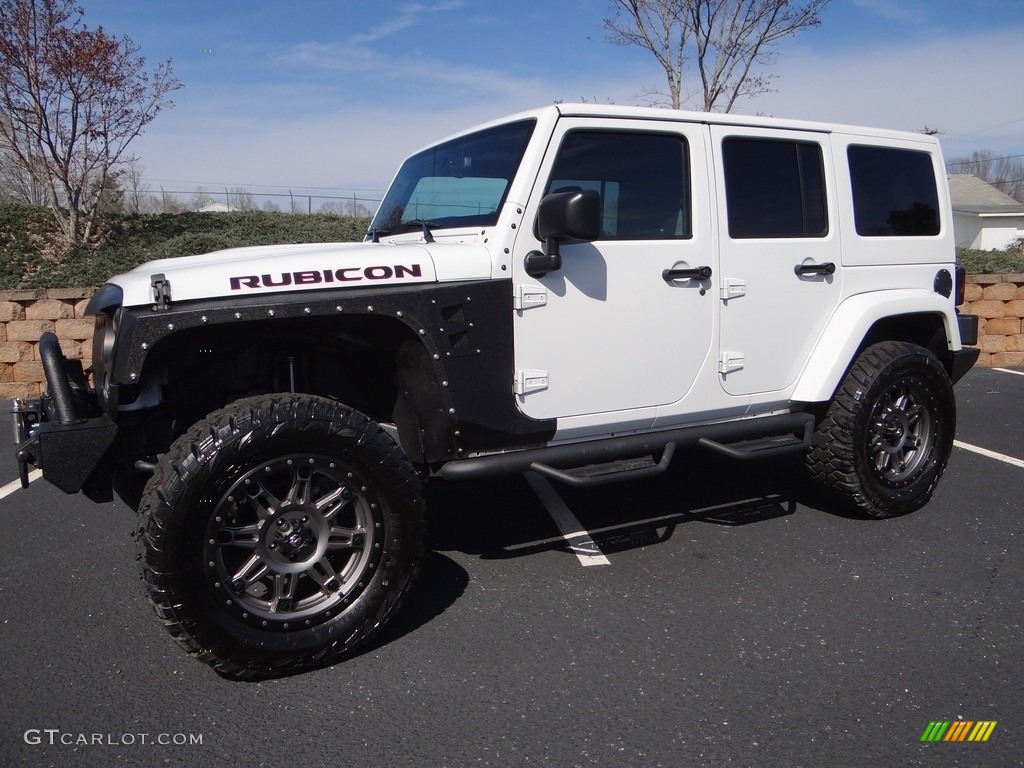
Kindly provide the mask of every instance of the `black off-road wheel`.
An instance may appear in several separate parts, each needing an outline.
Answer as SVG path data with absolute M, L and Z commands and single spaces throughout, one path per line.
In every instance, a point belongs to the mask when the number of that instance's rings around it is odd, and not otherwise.
M 811 475 L 834 501 L 847 510 L 878 518 L 902 515 L 917 510 L 929 501 L 948 462 L 955 431 L 955 401 L 951 381 L 943 365 L 929 350 L 905 342 L 883 342 L 864 349 L 852 366 L 817 429 L 814 445 L 807 455 L 807 465 Z
M 419 569 L 424 547 L 424 515 L 419 480 L 399 446 L 376 424 L 360 413 L 328 399 L 304 395 L 281 394 L 240 399 L 198 423 L 172 445 L 145 488 L 140 507 L 139 562 L 152 604 L 172 635 L 189 653 L 231 679 L 258 679 L 302 672 L 339 661 L 369 639 L 399 607 Z

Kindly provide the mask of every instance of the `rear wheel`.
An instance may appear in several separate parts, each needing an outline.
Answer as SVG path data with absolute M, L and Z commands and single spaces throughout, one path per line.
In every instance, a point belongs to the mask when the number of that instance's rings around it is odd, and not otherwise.
M 819 425 L 812 449 L 806 459 L 811 474 L 839 504 L 876 518 L 906 514 L 923 506 L 931 497 L 948 460 L 955 431 L 955 400 L 949 376 L 937 358 L 925 348 L 904 342 L 883 342 L 869 347 L 856 359 Z
M 142 573 L 155 608 L 171 632 L 189 652 L 227 676 L 250 679 L 292 673 L 338 661 L 368 639 L 396 611 L 418 570 L 423 550 L 423 510 L 419 480 L 400 449 L 380 427 L 356 411 L 326 399 L 303 395 L 275 395 L 246 398 L 210 415 L 177 440 L 161 460 L 141 499 L 139 544 Z

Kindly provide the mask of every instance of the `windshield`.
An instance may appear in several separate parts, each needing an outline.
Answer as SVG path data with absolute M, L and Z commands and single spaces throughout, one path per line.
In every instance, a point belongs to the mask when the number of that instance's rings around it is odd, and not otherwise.
M 525 120 L 488 129 L 432 147 L 407 159 L 387 193 L 371 225 L 371 232 L 383 235 L 420 230 L 425 225 L 431 229 L 471 226 L 494 226 L 535 125 L 535 120 Z

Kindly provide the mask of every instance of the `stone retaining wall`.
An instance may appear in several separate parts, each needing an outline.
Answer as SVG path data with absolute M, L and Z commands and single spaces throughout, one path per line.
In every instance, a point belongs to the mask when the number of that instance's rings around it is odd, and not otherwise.
M 969 275 L 965 296 L 965 304 L 961 307 L 962 313 L 979 315 L 979 346 L 982 351 L 977 365 L 995 367 L 1024 367 L 1024 274 Z
M 41 393 L 44 376 L 38 352 L 38 340 L 45 331 L 53 331 L 57 336 L 66 357 L 82 359 L 85 367 L 91 363 L 93 319 L 85 317 L 84 312 L 93 289 L 53 289 L 49 290 L 32 290 L 0 291 L 0 400 L 15 397 L 38 397 Z
M 41 289 L 34 290 L 0 291 L 0 400 L 15 397 L 37 397 L 41 393 L 44 377 L 38 353 L 38 340 L 46 330 L 56 333 L 66 357 L 82 359 L 85 367 L 91 364 L 93 320 L 83 315 L 93 289 Z M 980 316 L 979 343 L 982 352 L 977 365 L 1000 367 L 1024 367 L 1024 274 L 969 276 L 965 304 L 961 311 Z

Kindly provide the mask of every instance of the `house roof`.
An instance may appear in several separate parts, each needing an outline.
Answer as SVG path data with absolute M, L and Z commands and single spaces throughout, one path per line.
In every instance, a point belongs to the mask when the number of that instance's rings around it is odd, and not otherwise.
M 197 212 L 210 212 L 214 213 L 221 212 L 236 212 L 238 209 L 232 206 L 217 202 L 213 202 L 205 205 L 197 209 Z
M 1024 214 L 1024 204 L 1011 197 L 992 185 L 973 175 L 963 174 L 949 175 L 949 184 L 952 206 L 955 211 L 980 214 Z

